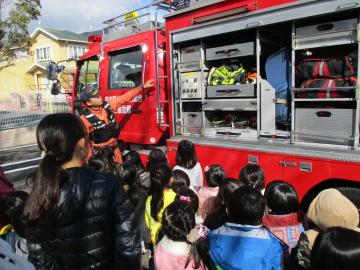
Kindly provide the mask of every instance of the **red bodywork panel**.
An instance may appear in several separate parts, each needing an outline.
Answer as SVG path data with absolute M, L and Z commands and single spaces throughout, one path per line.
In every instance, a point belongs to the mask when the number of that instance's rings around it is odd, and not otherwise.
M 160 139 L 168 128 L 159 127 L 157 114 L 158 104 L 156 91 L 151 91 L 145 96 L 141 95 L 132 100 L 135 102 L 129 102 L 125 110 L 120 108 L 115 114 L 117 121 L 122 127 L 119 138 L 127 143 L 142 144 L 157 144 Z M 142 76 L 144 82 L 150 79 L 156 79 L 155 50 L 155 33 L 157 33 L 159 38 L 159 44 L 165 43 L 165 36 L 157 31 L 149 31 L 112 41 L 104 44 L 104 59 L 101 63 L 100 69 L 102 70 L 100 77 L 100 94 L 106 99 L 110 97 L 122 95 L 129 90 L 108 90 L 109 83 L 110 65 L 110 60 L 109 53 L 111 52 L 142 45 L 146 45 L 148 49 L 144 54 Z M 167 100 L 165 88 L 166 85 L 164 80 L 160 80 L 160 100 Z M 164 75 L 165 64 L 161 55 L 159 58 L 159 67 L 160 75 Z M 123 113 L 130 108 L 131 105 L 132 113 Z M 164 113 L 163 122 L 168 122 Z M 162 104 L 165 112 L 168 109 L 163 106 L 167 104 Z
M 358 182 L 360 173 L 360 167 L 357 163 L 337 161 L 333 160 L 287 155 L 283 154 L 235 149 L 229 149 L 211 146 L 207 146 L 196 144 L 195 146 L 198 159 L 203 169 L 207 166 L 214 164 L 221 164 L 224 168 L 228 177 L 238 178 L 240 170 L 248 163 L 248 156 L 258 156 L 258 165 L 264 170 L 265 178 L 265 184 L 274 180 L 283 180 L 292 184 L 296 189 L 299 194 L 300 199 L 313 187 L 324 180 L 333 179 L 340 179 Z M 168 158 L 169 162 L 173 165 L 175 164 L 175 159 L 177 146 L 177 142 L 170 141 L 167 148 Z M 312 172 L 300 171 L 300 162 L 307 162 L 312 164 Z M 284 167 L 280 165 L 280 161 L 285 161 L 297 164 L 293 167 Z

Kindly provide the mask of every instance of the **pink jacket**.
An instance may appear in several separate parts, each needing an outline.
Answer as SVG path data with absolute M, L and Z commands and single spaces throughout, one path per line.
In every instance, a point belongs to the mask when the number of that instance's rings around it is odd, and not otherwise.
M 218 191 L 219 187 L 203 187 L 198 191 L 199 205 L 199 213 L 202 218 L 205 219 L 207 215 L 213 211 L 215 206 L 215 201 Z
M 168 269 L 177 270 L 191 270 L 195 269 L 194 267 L 193 260 L 190 261 L 185 269 L 185 267 L 190 249 L 190 245 L 184 242 L 179 242 L 171 240 L 167 237 L 165 235 L 155 248 L 154 256 L 155 268 L 157 270 L 170 270 Z M 206 270 L 206 267 L 202 265 L 197 270 Z

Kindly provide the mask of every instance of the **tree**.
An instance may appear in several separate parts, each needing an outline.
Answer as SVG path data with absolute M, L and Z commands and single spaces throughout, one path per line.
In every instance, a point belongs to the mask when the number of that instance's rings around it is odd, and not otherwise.
M 40 11 L 41 7 L 40 0 L 17 0 L 9 13 L 7 17 L 0 21 L 0 62 L 4 62 L 10 63 L 14 56 L 14 52 L 13 48 L 20 47 L 29 49 L 31 44 L 31 39 L 28 30 L 28 26 L 31 20 L 37 19 L 40 15 Z

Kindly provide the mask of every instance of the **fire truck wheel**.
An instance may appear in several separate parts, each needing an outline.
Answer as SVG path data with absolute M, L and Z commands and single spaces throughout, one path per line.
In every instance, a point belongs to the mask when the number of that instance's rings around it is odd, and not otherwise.
M 350 187 L 337 187 L 336 189 L 338 190 L 351 201 L 355 204 L 355 205 L 360 211 L 360 188 Z
M 352 186 L 354 187 L 338 186 L 328 186 L 324 187 L 317 187 L 311 190 L 305 195 L 300 204 L 300 210 L 306 213 L 310 204 L 312 201 L 317 195 L 319 193 L 323 190 L 327 188 L 334 188 L 338 190 L 351 201 L 353 202 L 356 207 L 360 210 L 360 186 L 358 187 Z

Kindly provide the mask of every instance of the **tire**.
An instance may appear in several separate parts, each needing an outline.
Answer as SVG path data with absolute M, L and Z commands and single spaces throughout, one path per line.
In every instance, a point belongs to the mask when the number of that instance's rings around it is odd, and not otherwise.
M 337 191 L 338 190 L 345 196 L 360 210 L 360 188 L 350 187 L 336 187 Z
M 308 194 L 303 198 L 300 205 L 300 209 L 305 213 L 306 213 L 313 199 L 323 190 L 329 188 L 333 188 L 338 190 L 339 191 L 351 201 L 359 210 L 360 212 L 360 187 L 355 187 L 335 186 L 328 186 L 330 187 L 317 188 L 310 190 Z

